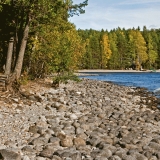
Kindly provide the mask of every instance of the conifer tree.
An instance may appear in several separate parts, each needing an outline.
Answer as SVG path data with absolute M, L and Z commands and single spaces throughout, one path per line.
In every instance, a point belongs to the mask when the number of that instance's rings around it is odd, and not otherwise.
M 127 40 L 125 35 L 123 31 L 119 28 L 118 28 L 116 32 L 117 36 L 117 46 L 118 50 L 119 62 L 119 69 L 124 69 L 126 68 L 126 64 L 127 58 L 128 57 L 127 54 Z

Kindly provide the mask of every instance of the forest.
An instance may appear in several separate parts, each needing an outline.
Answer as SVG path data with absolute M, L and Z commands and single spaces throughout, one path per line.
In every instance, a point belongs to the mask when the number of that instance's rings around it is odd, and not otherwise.
M 88 1 L 86 0 L 79 4 L 73 4 L 72 0 L 56 0 L 52 1 L 48 0 L 0 0 L 0 21 L 1 19 L 0 28 L 0 72 L 10 76 L 12 81 L 21 77 L 21 75 L 31 79 L 38 78 L 42 78 L 48 75 L 56 73 L 72 73 L 78 69 L 134 69 L 138 70 L 145 69 L 160 69 L 160 29 L 151 29 L 149 30 L 144 26 L 142 30 L 139 28 L 125 29 L 117 28 L 110 31 L 104 30 L 99 31 L 91 29 L 82 30 L 80 29 L 76 30 L 76 26 L 68 20 L 70 16 L 76 16 L 85 13 L 84 7 L 87 5 Z
M 83 54 L 81 63 L 79 67 L 83 69 L 134 69 L 139 70 L 152 69 L 156 69 L 160 68 L 160 29 L 152 29 L 148 30 L 145 25 L 141 31 L 140 27 L 129 29 L 122 29 L 119 27 L 110 31 L 104 30 L 99 31 L 91 29 L 89 30 L 78 30 L 78 33 L 82 40 L 85 44 L 85 53 Z

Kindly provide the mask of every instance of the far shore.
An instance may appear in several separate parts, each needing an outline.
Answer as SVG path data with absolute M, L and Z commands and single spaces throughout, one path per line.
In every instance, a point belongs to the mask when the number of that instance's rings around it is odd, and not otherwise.
M 135 70 L 113 70 L 99 69 L 84 69 L 82 70 L 78 70 L 77 73 L 105 73 L 116 72 L 114 73 L 119 72 L 120 74 L 120 72 L 124 73 L 122 72 L 126 72 L 135 73 L 133 72 L 137 73 L 152 72 L 160 72 L 160 69 L 156 70 L 141 70 L 143 71 Z

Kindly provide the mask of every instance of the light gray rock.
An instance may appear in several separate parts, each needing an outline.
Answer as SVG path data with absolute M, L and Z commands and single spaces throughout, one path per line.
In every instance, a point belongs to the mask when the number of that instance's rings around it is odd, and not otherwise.
M 114 155 L 110 157 L 109 160 L 123 160 L 119 157 L 120 156 Z
M 30 160 L 30 159 L 26 154 L 23 158 L 23 160 Z
M 31 144 L 37 146 L 42 146 L 47 144 L 48 143 L 48 139 L 47 139 L 43 137 L 39 137 L 37 138 L 32 140 Z
M 46 158 L 42 157 L 38 157 L 40 156 L 36 157 L 36 160 L 46 160 Z
M 136 89 L 133 89 L 129 87 L 118 86 L 113 84 L 85 79 L 78 83 L 70 82 L 68 84 L 64 84 L 55 90 L 43 87 L 36 92 L 36 88 L 28 88 L 29 91 L 24 90 L 26 98 L 16 97 L 12 97 L 7 100 L 0 109 L 0 137 L 1 149 L 12 148 L 18 148 L 22 156 L 21 159 L 28 158 L 31 160 L 46 160 L 53 159 L 57 160 L 68 159 L 78 159 L 91 160 L 96 159 L 101 160 L 105 159 L 112 160 L 126 159 L 130 160 L 139 159 L 152 159 L 154 154 L 158 160 L 159 156 L 160 142 L 159 134 L 160 130 L 160 116 L 159 111 L 152 107 L 156 105 L 152 103 L 154 98 L 148 97 L 141 92 L 141 97 Z M 12 102 L 12 107 L 7 107 L 11 104 Z M 13 150 L 11 151 L 17 153 L 17 152 Z M 15 101 L 12 99 L 18 99 Z
M 61 160 L 63 159 L 58 156 L 54 155 L 53 155 L 52 160 Z

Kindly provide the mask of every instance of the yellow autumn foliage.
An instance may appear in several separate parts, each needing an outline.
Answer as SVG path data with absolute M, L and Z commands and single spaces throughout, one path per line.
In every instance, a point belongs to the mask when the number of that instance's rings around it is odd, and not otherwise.
M 131 30 L 129 35 L 129 39 L 130 43 L 134 46 L 134 50 L 133 55 L 137 70 L 139 70 L 143 62 L 144 63 L 146 62 L 148 58 L 147 51 L 146 43 L 140 31 L 138 30 Z
M 100 43 L 101 43 L 101 49 L 102 53 L 101 51 L 102 56 L 101 54 L 102 58 L 101 56 L 102 60 L 101 62 L 102 68 L 106 68 L 107 66 L 108 60 L 110 59 L 112 52 L 110 48 L 110 46 L 109 39 L 107 34 L 104 34 L 102 37 L 102 39 Z

